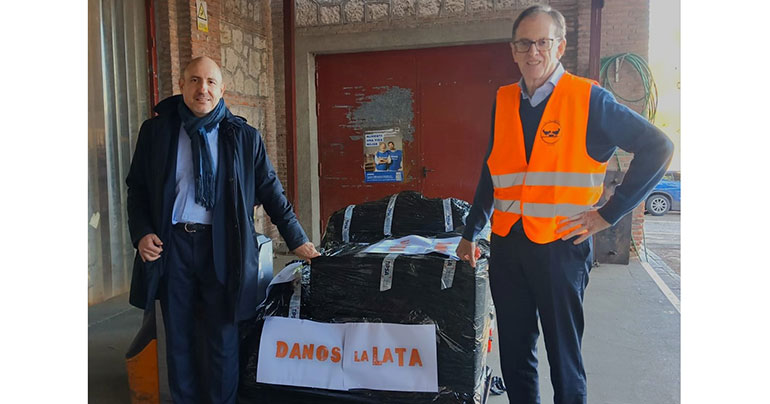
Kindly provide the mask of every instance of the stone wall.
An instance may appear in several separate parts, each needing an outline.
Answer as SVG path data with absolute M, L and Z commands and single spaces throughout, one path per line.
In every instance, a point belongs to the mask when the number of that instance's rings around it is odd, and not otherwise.
M 223 12 L 220 36 L 221 45 L 220 49 L 224 79 L 227 89 L 225 98 L 234 114 L 244 117 L 251 125 L 260 130 L 271 162 L 275 162 L 277 158 L 276 126 L 274 97 L 272 32 L 270 0 L 251 1 L 245 0 L 223 0 Z M 266 234 L 275 240 L 276 244 L 280 243 L 280 237 L 275 226 L 271 224 L 263 208 L 259 207 L 255 216 L 255 231 Z
M 285 62 L 284 47 L 283 0 L 271 0 L 272 22 L 272 47 L 274 56 L 273 60 L 274 72 L 274 97 L 276 124 L 277 160 L 273 162 L 281 181 L 288 189 L 287 142 L 286 111 L 285 82 L 284 64 Z
M 564 14 L 567 24 L 567 48 L 562 61 L 566 68 L 573 72 L 577 70 L 578 28 L 579 5 L 577 0 L 407 0 L 296 0 L 297 7 L 296 15 L 297 36 L 307 36 L 379 31 L 392 31 L 436 26 L 457 27 L 488 21 L 513 21 L 523 9 L 535 4 L 550 4 Z
M 267 100 L 272 91 L 272 84 L 268 80 L 268 47 L 265 38 L 257 34 L 252 34 L 238 26 L 223 22 L 221 36 L 221 54 L 223 78 L 227 88 L 227 98 L 233 98 L 236 102 L 230 102 L 230 108 L 232 112 L 247 119 L 251 125 L 263 132 L 266 130 L 266 112 L 265 108 L 259 108 L 259 104 Z
M 520 10 L 537 3 L 547 3 L 547 1 L 527 0 L 297 0 L 297 27 L 325 26 L 355 24 L 362 24 L 411 25 L 416 23 L 433 22 L 442 19 L 450 19 L 459 17 L 477 19 L 498 18 L 514 10 Z

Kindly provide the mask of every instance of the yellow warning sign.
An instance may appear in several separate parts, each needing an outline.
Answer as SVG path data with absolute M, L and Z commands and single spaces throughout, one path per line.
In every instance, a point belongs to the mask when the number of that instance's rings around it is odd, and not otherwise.
M 207 6 L 206 2 L 202 0 L 196 0 L 197 20 L 197 26 L 199 31 L 208 32 L 208 25 Z

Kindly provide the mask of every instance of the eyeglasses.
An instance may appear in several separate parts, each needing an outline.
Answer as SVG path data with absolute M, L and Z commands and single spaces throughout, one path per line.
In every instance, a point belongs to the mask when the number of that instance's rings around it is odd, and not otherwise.
M 535 44 L 537 50 L 542 51 L 546 51 L 551 50 L 554 42 L 560 40 L 556 38 L 541 38 L 536 41 L 532 41 L 527 39 L 522 39 L 512 42 L 514 46 L 515 51 L 519 53 L 524 53 L 528 52 L 533 44 Z

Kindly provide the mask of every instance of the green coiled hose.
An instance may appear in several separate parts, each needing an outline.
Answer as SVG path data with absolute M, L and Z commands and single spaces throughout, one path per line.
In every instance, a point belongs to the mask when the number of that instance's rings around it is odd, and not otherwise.
M 657 110 L 657 101 L 658 97 L 656 84 L 652 73 L 647 62 L 641 56 L 631 53 L 621 53 L 601 59 L 601 63 L 599 77 L 601 85 L 613 94 L 618 99 L 631 103 L 643 102 L 643 109 L 642 114 L 650 123 L 654 123 Z M 612 86 L 612 81 L 609 77 L 609 66 L 615 64 L 617 71 L 624 61 L 628 61 L 635 70 L 639 73 L 644 89 L 644 94 L 640 97 L 636 99 L 632 99 L 621 96 Z M 644 259 L 648 262 L 645 232 L 642 226 L 642 232 L 643 238 L 642 242 L 645 255 Z M 632 247 L 639 258 L 642 258 L 638 247 L 632 236 L 631 241 Z M 615 154 L 618 170 L 622 170 L 619 157 L 616 149 Z
M 601 59 L 601 64 L 599 76 L 601 85 L 612 93 L 619 99 L 631 103 L 643 102 L 643 115 L 649 122 L 654 123 L 657 110 L 657 99 L 658 101 L 657 87 L 650 68 L 647 62 L 639 55 L 632 53 L 621 53 Z M 612 86 L 612 81 L 609 77 L 609 66 L 615 64 L 617 69 L 621 66 L 623 62 L 628 62 L 640 75 L 644 90 L 644 94 L 640 97 L 635 99 L 623 97 Z

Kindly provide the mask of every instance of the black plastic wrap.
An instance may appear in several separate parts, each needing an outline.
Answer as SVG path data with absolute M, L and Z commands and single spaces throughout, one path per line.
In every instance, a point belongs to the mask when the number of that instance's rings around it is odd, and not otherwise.
M 269 316 L 288 317 L 293 306 L 292 299 L 298 292 L 300 297 L 298 319 L 310 319 L 308 303 L 310 271 L 310 266 L 304 265 L 299 268 L 297 279 L 291 282 L 272 284 L 268 287 L 266 298 L 258 307 L 255 319 L 244 321 L 239 324 L 239 333 L 240 337 L 239 350 L 240 361 L 239 368 L 240 373 L 239 396 L 238 403 L 281 403 L 290 401 L 282 401 L 279 394 L 267 401 L 256 401 L 255 398 L 260 397 L 267 391 L 283 388 L 283 386 L 271 385 L 256 383 L 256 375 L 260 338 L 264 324 L 264 318 Z
M 347 240 L 344 236 L 345 215 L 347 207 L 341 209 L 332 214 L 328 222 L 321 245 L 325 249 L 331 249 L 345 243 L 373 243 L 390 236 L 399 237 L 410 235 L 433 236 L 448 232 L 461 233 L 464 228 L 466 217 L 470 210 L 471 206 L 468 202 L 454 198 L 447 198 L 451 212 L 451 224 L 445 221 L 444 199 L 438 198 L 427 198 L 415 191 L 403 191 L 376 201 L 355 205 L 351 212 Z M 391 198 L 396 195 L 390 225 L 390 234 L 385 234 L 387 211 Z
M 380 291 L 380 283 L 384 254 L 355 254 L 350 252 L 346 255 L 314 259 L 311 271 L 312 291 L 309 304 L 313 309 L 312 313 L 314 321 L 331 322 L 374 322 L 412 324 L 435 324 L 437 329 L 438 381 L 443 391 L 458 393 L 464 400 L 446 402 L 470 402 L 476 388 L 482 380 L 482 371 L 485 364 L 489 299 L 487 292 L 488 278 L 485 269 L 486 259 L 479 261 L 478 272 L 465 263 L 455 261 L 455 271 L 450 288 L 442 289 L 445 257 L 439 254 L 419 255 L 400 255 L 394 260 L 391 290 Z
M 345 245 L 326 251 L 325 255 L 314 259 L 311 266 L 303 267 L 300 318 L 332 323 L 355 322 L 376 322 L 410 324 L 436 324 L 439 393 L 422 393 L 363 390 L 340 391 L 264 384 L 256 382 L 256 368 L 260 337 L 265 315 L 285 316 L 295 287 L 291 284 L 274 285 L 260 309 L 257 320 L 242 327 L 241 370 L 239 402 L 243 404 L 260 403 L 443 403 L 482 404 L 486 398 L 489 372 L 486 367 L 490 299 L 486 261 L 489 249 L 485 239 L 479 241 L 483 253 L 476 269 L 461 261 L 455 261 L 454 277 L 447 277 L 444 267 L 447 257 L 437 253 L 422 255 L 400 255 L 394 259 L 392 282 L 390 290 L 380 291 L 380 281 L 385 254 L 363 253 L 365 246 Z

